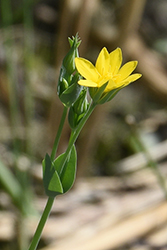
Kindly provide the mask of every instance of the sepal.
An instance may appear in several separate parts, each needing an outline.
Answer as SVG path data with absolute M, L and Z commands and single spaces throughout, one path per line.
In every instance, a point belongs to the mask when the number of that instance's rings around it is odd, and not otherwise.
M 103 104 L 107 102 L 108 102 L 113 99 L 118 92 L 122 89 L 122 87 L 114 89 L 108 92 L 104 92 L 105 89 L 108 83 L 108 82 L 106 83 L 99 88 L 97 88 L 89 87 L 89 91 L 90 95 L 93 100 L 94 103 L 97 104 Z
M 89 87 L 89 92 L 92 99 L 95 104 L 98 104 L 98 102 L 102 96 L 105 89 L 108 83 L 107 81 L 106 83 L 101 86 L 100 88 L 94 87 Z
M 102 96 L 98 102 L 98 104 L 103 104 L 107 102 L 108 102 L 113 99 L 116 95 L 122 88 L 118 88 L 113 90 L 109 92 L 108 92 L 103 95 Z

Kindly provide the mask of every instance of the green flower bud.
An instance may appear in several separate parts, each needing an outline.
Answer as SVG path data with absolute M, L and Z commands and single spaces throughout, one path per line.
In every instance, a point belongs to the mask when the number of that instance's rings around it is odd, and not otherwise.
M 76 101 L 73 106 L 74 112 L 79 115 L 85 113 L 85 112 L 87 109 L 88 104 L 87 95 L 87 89 L 85 88 L 81 91 L 80 95 Z
M 80 94 L 80 95 L 76 101 L 70 108 L 69 112 L 68 117 L 69 124 L 72 129 L 75 129 L 85 114 L 86 110 L 87 111 L 89 104 L 87 100 L 87 91 L 85 87 Z
M 77 81 L 81 79 L 81 75 L 80 77 L 79 73 L 74 74 L 76 69 L 74 60 L 78 55 L 78 45 L 79 47 L 81 40 L 80 42 L 79 38 L 77 34 L 76 36 L 71 39 L 72 38 L 69 38 L 69 42 L 71 47 L 69 51 L 65 57 L 63 61 L 60 73 L 57 90 L 59 98 L 65 106 L 69 107 L 75 102 L 78 97 L 83 87 L 79 86 Z
M 68 83 L 66 79 L 64 78 L 62 78 L 61 85 L 59 85 L 59 92 L 62 93 L 68 88 Z
M 61 89 L 64 88 L 64 89 L 59 96 L 59 97 L 61 101 L 66 107 L 70 107 L 77 99 L 79 97 L 81 90 L 82 92 L 83 86 L 78 85 L 78 80 L 81 78 L 79 74 L 77 73 L 73 76 L 72 77 L 71 84 L 69 87 L 67 82 L 63 77 L 62 84 L 61 86 L 60 84 Z
M 62 64 L 62 67 L 64 67 L 69 75 L 70 75 L 74 72 L 76 68 L 75 67 L 75 63 L 74 61 L 75 57 L 78 57 L 78 48 L 81 42 L 79 39 L 78 34 L 76 36 L 71 39 L 72 38 L 69 38 L 69 42 L 71 47 L 69 51 L 65 57 Z

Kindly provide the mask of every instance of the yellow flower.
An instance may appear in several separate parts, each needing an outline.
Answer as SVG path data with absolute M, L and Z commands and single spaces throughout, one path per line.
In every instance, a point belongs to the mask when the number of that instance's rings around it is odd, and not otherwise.
M 97 58 L 95 66 L 89 61 L 83 58 L 75 58 L 75 64 L 78 71 L 85 79 L 79 80 L 77 84 L 88 87 L 95 87 L 99 88 L 100 87 L 104 84 L 108 82 L 108 83 L 104 91 L 105 92 L 110 92 L 110 91 L 118 88 L 122 88 L 133 82 L 141 77 L 141 74 L 136 73 L 131 75 L 131 74 L 135 69 L 137 65 L 138 61 L 131 61 L 127 63 L 121 67 L 122 61 L 122 52 L 120 48 L 115 49 L 113 52 L 109 53 L 108 52 L 106 48 L 104 47 L 99 54 L 98 58 Z

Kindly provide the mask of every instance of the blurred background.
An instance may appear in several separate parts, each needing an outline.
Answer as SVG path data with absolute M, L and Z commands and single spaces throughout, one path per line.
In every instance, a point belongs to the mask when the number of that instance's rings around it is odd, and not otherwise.
M 63 107 L 57 96 L 56 86 L 62 61 L 69 49 L 68 38 L 73 36 L 78 32 L 82 42 L 79 49 L 80 55 L 90 60 L 94 63 L 101 48 L 105 46 L 109 52 L 120 46 L 123 52 L 124 63 L 130 60 L 138 60 L 137 72 L 142 73 L 143 77 L 119 92 L 117 96 L 110 102 L 96 108 L 86 124 L 76 143 L 78 155 L 78 164 L 77 179 L 72 191 L 56 200 L 53 210 L 44 230 L 38 249 L 47 250 L 64 250 L 68 249 L 79 250 L 167 250 L 167 188 L 166 184 L 167 168 L 167 0 L 161 0 L 62 0 L 0 0 L 0 250 L 26 250 L 33 235 L 47 199 L 43 190 L 41 162 L 46 153 L 51 153 L 53 143 L 59 124 Z M 57 153 L 62 153 L 66 148 L 70 133 L 68 122 L 66 122 L 59 148 Z

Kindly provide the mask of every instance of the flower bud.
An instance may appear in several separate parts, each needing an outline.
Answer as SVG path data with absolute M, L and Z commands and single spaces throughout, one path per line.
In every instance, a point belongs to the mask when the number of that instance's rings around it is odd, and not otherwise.
M 58 86 L 62 89 L 60 90 L 64 89 L 63 90 L 59 96 L 59 97 L 61 101 L 66 107 L 70 107 L 77 99 L 81 92 L 83 88 L 83 86 L 78 85 L 78 80 L 81 78 L 79 74 L 77 73 L 71 77 L 71 85 L 68 85 L 67 81 L 63 78 L 62 80 L 62 84 Z
M 88 104 L 87 95 L 87 90 L 85 87 L 80 94 L 80 95 L 76 101 L 73 106 L 74 112 L 79 115 L 85 113 L 85 112 L 87 109 Z
M 62 66 L 63 67 L 64 67 L 69 75 L 71 75 L 75 70 L 75 63 L 74 61 L 75 57 L 78 57 L 78 48 L 81 42 L 79 39 L 78 35 L 76 35 L 76 36 L 71 39 L 72 38 L 69 38 L 69 42 L 71 47 L 69 51 L 66 55 L 63 61 Z
M 69 51 L 63 60 L 63 62 L 61 68 L 60 73 L 57 90 L 59 98 L 65 106 L 69 107 L 75 102 L 78 97 L 80 93 L 83 88 L 77 84 L 81 77 L 78 73 L 74 74 L 76 69 L 74 60 L 78 55 L 78 45 L 79 47 L 81 40 L 80 42 L 79 38 L 77 34 L 76 36 L 71 39 L 72 38 L 69 38 L 69 42 L 71 47 Z
M 76 101 L 70 108 L 68 116 L 68 120 L 71 128 L 74 129 L 75 129 L 85 114 L 86 110 L 87 111 L 89 104 L 87 98 L 87 91 L 85 87 L 80 94 L 80 95 Z

